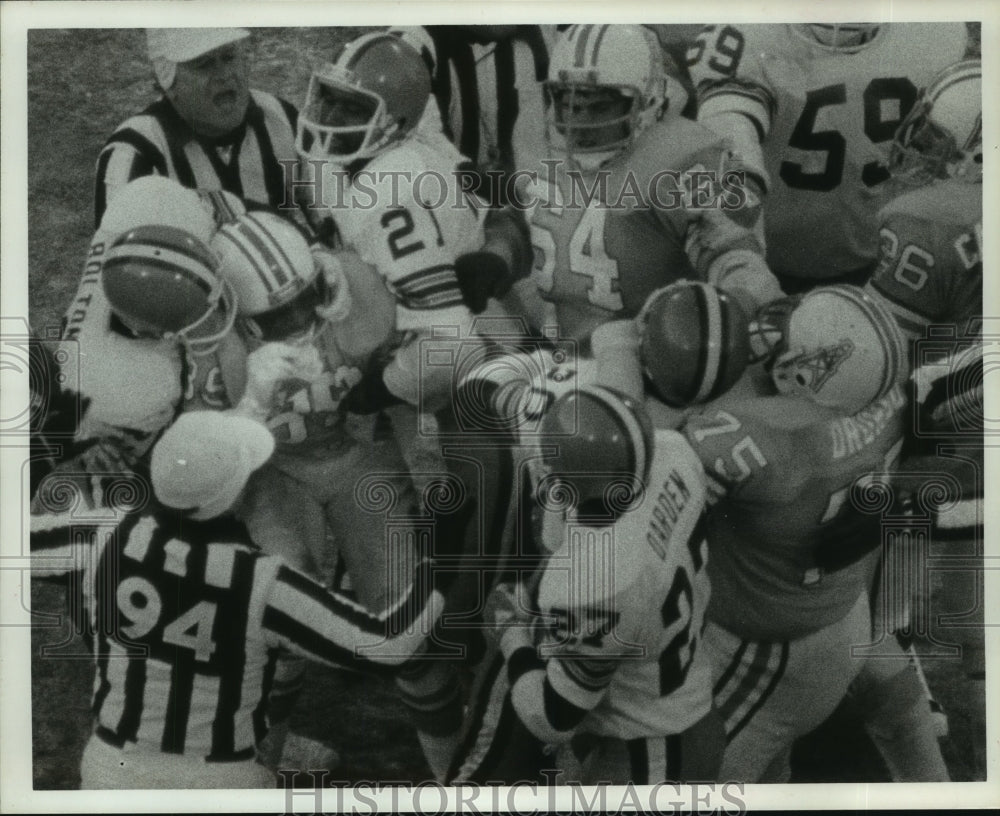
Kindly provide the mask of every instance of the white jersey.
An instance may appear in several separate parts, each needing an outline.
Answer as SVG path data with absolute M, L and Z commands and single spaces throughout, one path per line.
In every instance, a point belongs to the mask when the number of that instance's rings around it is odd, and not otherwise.
M 400 331 L 429 329 L 441 325 L 468 325 L 472 317 L 463 302 L 454 269 L 456 257 L 479 248 L 484 240 L 482 220 L 485 215 L 474 196 L 462 192 L 455 170 L 464 159 L 443 137 L 423 139 L 415 136 L 375 158 L 356 174 L 344 198 L 350 206 L 332 211 L 345 244 L 356 251 L 364 261 L 376 267 L 398 299 L 396 326 Z
M 588 712 L 579 730 L 624 739 L 680 733 L 703 717 L 711 707 L 711 668 L 706 656 L 697 648 L 710 592 L 706 570 L 707 552 L 703 514 L 705 503 L 704 475 L 699 461 L 682 436 L 671 430 L 656 431 L 655 454 L 643 499 L 610 527 L 596 528 L 565 522 L 561 541 L 548 560 L 536 594 L 541 619 L 552 621 L 537 632 L 538 655 L 546 662 L 547 681 L 560 698 Z M 519 689 L 514 685 L 515 706 Z
M 775 272 L 802 278 L 830 278 L 874 265 L 878 246 L 879 185 L 889 177 L 887 164 L 893 135 L 921 91 L 940 69 L 964 57 L 967 35 L 963 23 L 895 23 L 881 26 L 870 41 L 849 52 L 831 49 L 801 35 L 794 26 L 773 24 L 708 26 L 687 53 L 691 76 L 698 90 L 700 122 L 724 114 L 736 114 L 749 120 L 763 146 L 764 171 L 770 181 L 763 208 L 768 263 Z

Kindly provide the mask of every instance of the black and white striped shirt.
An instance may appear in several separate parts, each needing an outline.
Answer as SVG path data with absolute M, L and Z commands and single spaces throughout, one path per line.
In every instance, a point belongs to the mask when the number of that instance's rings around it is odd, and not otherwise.
M 266 734 L 266 703 L 277 655 L 282 649 L 329 664 L 385 671 L 414 657 L 442 610 L 445 598 L 432 587 L 430 558 L 417 562 L 410 594 L 378 618 L 353 602 L 328 590 L 283 562 L 256 549 L 242 525 L 230 519 L 198 522 L 160 513 L 132 513 L 118 521 L 75 523 L 70 513 L 32 518 L 33 575 L 71 573 L 81 580 L 87 621 L 80 621 L 93 641 L 97 668 L 93 706 L 98 736 L 113 745 L 135 744 L 140 750 L 202 757 L 207 761 L 234 761 L 254 757 L 254 745 Z
M 251 97 L 244 123 L 226 140 L 215 140 L 199 137 L 181 117 L 166 98 L 162 97 L 118 127 L 105 144 L 97 163 L 95 197 L 95 227 L 99 225 L 108 200 L 117 189 L 138 177 L 156 174 L 177 180 L 182 186 L 206 190 L 225 190 L 246 201 L 276 208 L 291 205 L 290 182 L 282 162 L 298 161 L 294 146 L 297 112 L 294 106 L 267 93 L 251 89 Z

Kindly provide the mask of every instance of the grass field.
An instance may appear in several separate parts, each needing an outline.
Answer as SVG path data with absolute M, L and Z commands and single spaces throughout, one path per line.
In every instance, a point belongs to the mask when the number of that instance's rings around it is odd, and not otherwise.
M 153 99 L 152 73 L 146 62 L 142 32 L 130 30 L 35 30 L 29 35 L 28 72 L 30 320 L 38 331 L 57 325 L 74 292 L 93 225 L 92 192 L 94 162 L 106 137 L 121 120 Z M 300 733 L 338 748 L 343 760 L 333 776 L 339 779 L 423 780 L 429 777 L 413 733 L 405 724 L 402 710 L 385 682 L 337 672 L 314 670 L 293 724 Z M 67 789 L 78 784 L 79 757 L 88 734 L 92 668 L 85 655 L 84 643 L 73 635 L 65 619 L 65 589 L 62 585 L 36 581 L 31 588 L 34 610 L 63 616 L 62 625 L 38 626 L 32 640 L 34 785 L 40 789 Z M 943 747 L 954 779 L 973 780 L 985 777 L 985 727 L 981 629 L 937 626 L 934 635 L 947 643 L 963 638 L 964 658 L 928 661 L 925 667 L 933 690 L 951 716 L 951 732 Z M 256 29 L 253 85 L 300 103 L 312 63 L 326 57 L 340 40 L 354 36 L 359 29 Z M 813 741 L 799 752 L 798 769 L 804 778 L 828 781 L 874 781 L 886 778 L 884 769 L 868 753 L 831 751 L 830 742 Z M 935 613 L 961 612 L 973 606 L 975 575 L 941 572 L 934 591 Z M 830 725 L 830 734 L 857 735 L 857 727 L 842 728 L 844 722 Z M 65 643 L 57 655 L 40 657 L 42 646 Z

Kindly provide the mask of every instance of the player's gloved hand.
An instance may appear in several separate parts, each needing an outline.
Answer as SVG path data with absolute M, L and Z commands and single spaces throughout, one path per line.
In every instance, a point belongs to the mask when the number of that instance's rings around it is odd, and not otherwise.
M 458 282 L 465 303 L 473 314 L 478 314 L 484 311 L 491 297 L 501 297 L 509 291 L 514 281 L 514 276 L 503 258 L 493 252 L 480 250 L 459 256 L 455 262 L 455 269 Z
M 247 359 L 247 383 L 244 395 L 235 411 L 262 420 L 270 412 L 277 387 L 281 382 L 289 379 L 314 380 L 322 374 L 322 363 L 317 349 L 312 345 L 296 345 L 280 342 L 267 342 L 250 354 Z
M 324 279 L 327 289 L 327 296 L 324 303 L 315 308 L 316 314 L 321 318 L 330 322 L 337 323 L 343 321 L 350 315 L 353 303 L 347 277 L 342 267 L 338 253 L 319 246 L 313 246 L 312 251 L 314 261 Z
M 375 358 L 367 366 L 360 381 L 345 395 L 340 404 L 341 408 L 351 413 L 365 415 L 372 414 L 392 405 L 405 402 L 390 391 L 386 385 L 383 375 L 384 362 Z

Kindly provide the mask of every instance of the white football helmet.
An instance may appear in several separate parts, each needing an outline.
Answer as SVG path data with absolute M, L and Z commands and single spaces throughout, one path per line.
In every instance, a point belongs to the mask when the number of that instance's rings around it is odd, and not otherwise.
M 802 396 L 814 402 L 852 415 L 886 394 L 908 375 L 908 362 L 905 342 L 896 322 L 890 313 L 858 287 L 843 284 L 816 288 L 804 295 L 791 313 L 771 369 L 771 376 L 779 393 Z
M 315 308 L 327 305 L 328 288 L 305 237 L 295 225 L 275 214 L 264 212 L 250 212 L 221 227 L 213 238 L 212 247 L 220 261 L 219 274 L 236 290 L 239 306 L 239 324 L 246 334 L 260 341 L 285 340 L 313 332 L 320 320 Z
M 407 42 L 391 33 L 383 31 L 364 35 L 347 44 L 334 63 L 324 65 L 312 73 L 305 100 L 298 118 L 295 148 L 301 157 L 344 165 L 373 158 L 411 134 L 419 123 L 431 93 L 430 72 L 420 53 Z
M 958 178 L 972 182 L 982 182 L 982 75 L 980 59 L 967 59 L 952 64 L 941 71 L 926 88 L 897 131 L 892 148 L 890 167 L 894 177 L 925 183 L 935 178 Z
M 545 89 L 547 109 L 547 139 L 554 150 L 568 156 L 584 168 L 594 168 L 629 148 L 643 130 L 663 117 L 668 108 L 683 110 L 687 94 L 680 82 L 669 76 L 664 67 L 664 56 L 656 34 L 641 25 L 586 25 L 571 25 L 560 33 L 553 47 Z
M 203 243 L 208 244 L 215 229 L 212 209 L 196 190 L 183 187 L 178 181 L 161 176 L 151 175 L 134 179 L 112 193 L 98 230 L 110 241 L 134 228 L 152 226 L 170 227 L 182 230 Z
M 877 23 L 849 23 L 835 23 L 791 24 L 791 29 L 798 36 L 811 44 L 817 44 L 828 50 L 843 53 L 851 53 L 861 49 L 874 38 L 881 26 Z

